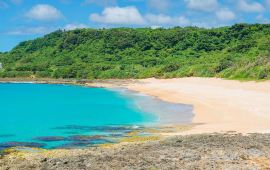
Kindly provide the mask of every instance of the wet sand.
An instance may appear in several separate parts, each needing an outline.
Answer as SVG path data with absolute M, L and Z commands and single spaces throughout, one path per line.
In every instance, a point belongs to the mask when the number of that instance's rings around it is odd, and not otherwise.
M 121 97 L 124 97 L 130 99 L 128 100 L 133 102 L 134 108 L 132 109 L 138 110 L 147 114 L 155 117 L 155 120 L 147 123 L 142 124 L 147 127 L 159 126 L 176 125 L 188 124 L 192 123 L 192 120 L 194 116 L 193 109 L 192 105 L 188 105 L 177 103 L 167 102 L 156 97 L 150 95 L 146 95 L 142 93 L 135 91 L 129 90 L 126 88 L 109 88 L 110 90 L 115 91 L 121 95 Z
M 110 87 L 125 87 L 131 90 L 134 90 L 145 94 L 155 96 L 165 101 L 193 105 L 195 116 L 192 122 L 197 125 L 192 129 L 181 134 L 193 134 L 219 132 L 236 131 L 242 133 L 265 132 L 270 132 L 270 81 L 258 82 L 248 81 L 250 82 L 243 82 L 232 80 L 226 80 L 215 78 L 188 78 L 166 79 L 156 79 L 152 78 L 150 79 L 127 81 L 115 81 L 91 83 L 87 85 Z

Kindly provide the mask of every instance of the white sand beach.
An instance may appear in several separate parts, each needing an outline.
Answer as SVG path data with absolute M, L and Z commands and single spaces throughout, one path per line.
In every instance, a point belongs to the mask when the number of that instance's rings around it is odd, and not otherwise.
M 158 79 L 150 78 L 152 79 L 137 80 L 126 82 L 120 85 L 129 89 L 141 92 L 149 95 L 156 96 L 161 99 L 170 102 L 188 104 L 194 105 L 194 110 L 195 116 L 192 123 L 198 124 L 190 130 L 181 134 L 193 134 L 204 133 L 221 132 L 234 131 L 242 133 L 265 132 L 265 133 L 270 132 L 270 81 L 258 82 L 248 81 L 250 82 L 243 82 L 232 80 L 225 80 L 217 78 L 188 78 L 166 79 Z M 95 84 L 98 86 L 111 86 L 111 84 L 101 83 L 103 84 Z

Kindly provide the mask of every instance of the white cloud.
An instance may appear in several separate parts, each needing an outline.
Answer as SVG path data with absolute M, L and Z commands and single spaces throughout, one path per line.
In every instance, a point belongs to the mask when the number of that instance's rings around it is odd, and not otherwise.
M 238 5 L 238 9 L 244 12 L 262 12 L 264 11 L 264 7 L 258 2 L 250 2 L 249 0 L 249 2 L 246 0 L 239 0 Z
M 226 8 L 222 9 L 220 9 L 220 10 L 216 12 L 216 15 L 219 20 L 226 21 L 234 20 L 236 18 L 235 13 L 230 10 Z
M 214 11 L 218 8 L 219 4 L 218 4 L 217 0 L 185 0 L 187 4 L 187 6 L 189 9 L 201 11 L 207 12 L 211 12 Z
M 213 23 L 212 22 L 208 23 L 209 22 L 199 21 L 201 22 L 196 22 L 192 23 L 192 26 L 194 26 L 202 28 L 213 28 Z
M 148 24 L 153 25 L 158 25 L 181 26 L 185 26 L 190 25 L 190 22 L 186 17 L 182 16 L 172 17 L 167 15 L 161 14 L 156 15 L 154 14 L 149 14 L 145 15 L 145 20 L 146 20 Z
M 141 14 L 136 7 L 122 7 L 124 8 L 116 7 L 108 7 L 101 13 L 103 14 L 91 14 L 90 16 L 90 20 L 96 22 L 106 24 L 127 25 L 135 25 L 154 26 L 152 25 L 159 26 L 185 26 L 190 25 L 190 21 L 184 16 L 178 16 L 174 17 L 162 14 L 151 14 L 151 13 L 144 15 Z
M 87 25 L 83 24 L 68 24 L 66 25 L 65 25 L 63 29 L 68 30 L 72 30 L 84 28 L 87 28 Z
M 160 26 L 154 25 L 149 28 L 154 29 L 162 28 L 162 26 Z
M 182 26 L 187 26 L 191 24 L 190 20 L 184 16 L 181 16 L 174 18 L 176 24 L 177 22 L 177 25 Z
M 40 35 L 47 34 L 56 30 L 60 28 L 45 26 L 38 26 L 36 27 L 19 27 L 10 31 L 6 32 L 5 33 L 5 34 L 10 35 L 18 35 L 16 36 L 23 35 Z M 59 29 L 69 30 L 71 30 L 83 28 L 87 28 L 87 25 L 83 24 L 68 24 Z
M 172 21 L 173 19 L 169 16 L 161 14 L 156 15 L 154 14 L 147 14 L 145 17 L 149 23 L 161 25 L 166 24 L 172 23 L 174 21 Z
M 154 9 L 158 11 L 165 11 L 169 9 L 171 5 L 171 4 L 170 0 L 148 0 L 148 5 L 149 7 Z
M 108 7 L 103 10 L 102 14 L 99 14 L 95 13 L 90 15 L 90 20 L 94 21 L 95 22 L 107 24 L 121 24 L 136 25 L 140 25 L 145 23 L 144 19 L 136 7 L 135 7 L 129 6 L 131 7 Z
M 29 9 L 31 10 L 27 12 L 26 17 L 27 17 L 31 19 L 44 21 L 48 21 L 57 20 L 63 17 L 63 16 L 59 10 L 52 6 L 47 4 L 39 4 Z
M 40 26 L 38 27 L 21 27 L 11 31 L 10 31 L 5 34 L 12 35 L 30 35 L 41 34 L 45 34 L 50 32 L 54 30 L 52 28 L 42 27 L 44 26 Z

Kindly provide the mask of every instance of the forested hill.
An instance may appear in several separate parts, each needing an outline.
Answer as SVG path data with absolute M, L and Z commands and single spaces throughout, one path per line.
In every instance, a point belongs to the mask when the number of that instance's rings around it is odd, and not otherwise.
M 164 29 L 138 28 L 134 29 L 128 28 L 104 29 L 81 29 L 70 31 L 57 31 L 34 40 L 22 42 L 9 52 L 5 53 L 0 53 L 0 62 L 4 66 L 0 71 L 0 77 L 31 77 L 92 79 L 96 78 L 100 79 L 111 78 L 141 78 L 154 77 L 165 78 L 195 76 L 210 77 L 212 76 L 239 79 L 243 78 L 252 79 L 270 79 L 270 24 L 266 25 L 258 24 L 251 25 L 245 24 L 237 24 L 230 27 L 207 29 L 193 27 Z

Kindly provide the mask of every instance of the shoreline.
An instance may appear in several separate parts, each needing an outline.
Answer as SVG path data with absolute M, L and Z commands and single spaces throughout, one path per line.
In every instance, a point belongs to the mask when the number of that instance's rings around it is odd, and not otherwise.
M 241 82 L 228 80 L 208 78 L 186 78 L 182 79 L 169 79 L 165 80 L 159 79 L 88 81 L 83 83 L 79 83 L 75 80 L 71 81 L 30 81 L 34 83 L 82 85 L 83 86 L 109 88 L 120 87 L 146 94 L 168 102 L 175 103 L 192 104 L 194 107 L 195 116 L 191 124 L 187 125 L 176 125 L 160 128 L 159 130 L 147 129 L 147 132 L 153 134 L 153 136 L 147 137 L 136 136 L 136 132 L 132 132 L 130 137 L 128 137 L 115 144 L 106 144 L 98 146 L 81 149 L 56 149 L 50 150 L 30 148 L 19 150 L 12 148 L 5 151 L 4 155 L 0 155 L 0 168 L 13 169 L 28 169 L 32 168 L 41 169 L 47 168 L 56 169 L 74 169 L 79 167 L 83 169 L 91 168 L 94 169 L 120 169 L 124 167 L 128 169 L 140 168 L 145 169 L 150 169 L 154 167 L 161 169 L 167 168 L 171 169 L 184 168 L 191 169 L 202 168 L 207 169 L 215 167 L 217 169 L 246 169 L 250 167 L 259 168 L 266 168 L 270 166 L 269 134 L 248 134 L 250 133 L 261 132 L 265 128 L 270 129 L 270 112 L 268 112 L 270 105 L 270 99 L 270 82 Z M 248 108 L 258 106 L 257 111 L 260 115 L 252 114 L 254 110 Z M 216 115 L 219 110 L 231 111 Z M 236 102 L 233 106 L 229 104 Z M 256 102 L 251 105 L 251 101 Z M 237 109 L 237 105 L 242 109 Z M 217 104 L 212 107 L 211 104 Z M 8 81 L 12 83 L 15 81 Z
M 138 91 L 127 89 L 129 88 L 121 87 L 115 88 L 111 87 L 107 87 L 107 89 L 111 90 L 118 93 L 119 94 L 123 97 L 129 99 L 127 100 L 132 100 L 136 110 L 142 111 L 143 112 L 147 114 L 154 115 L 157 119 L 156 121 L 145 124 L 146 127 L 156 126 L 160 127 L 167 126 L 188 125 L 192 124 L 192 120 L 194 116 L 193 110 L 193 106 L 179 103 L 174 103 L 165 101 L 155 96 L 145 94 Z
M 118 139 L 114 139 L 112 138 L 115 143 L 120 143 L 126 140 L 138 141 L 142 140 L 143 141 L 146 140 L 140 136 L 144 135 L 151 140 L 151 137 L 157 137 L 162 138 L 166 136 L 165 134 L 169 132 L 169 133 L 183 131 L 188 129 L 192 127 L 190 117 L 183 117 L 181 124 L 181 126 L 179 122 L 167 122 L 170 121 L 174 121 L 179 112 L 175 108 L 176 104 L 172 104 L 168 102 L 165 102 L 157 98 L 147 95 L 142 94 L 138 92 L 129 90 L 121 87 L 117 90 L 113 88 L 107 88 L 108 90 L 113 91 L 130 101 L 134 102 L 134 107 L 132 103 L 132 107 L 137 109 L 146 114 L 152 115 L 157 118 L 166 119 L 161 121 L 151 121 L 140 124 L 132 124 L 136 126 L 141 126 L 141 128 L 132 130 L 130 134 L 124 135 Z M 16 84 L 20 83 L 24 84 L 59 84 L 65 86 L 66 84 L 72 86 L 76 86 L 80 87 L 81 86 L 86 88 L 90 86 L 76 81 L 67 81 L 69 80 L 61 81 L 55 81 L 57 80 L 50 81 L 46 80 L 30 81 L 23 80 L 21 81 L 15 80 L 17 81 L 13 81 L 7 80 L 9 81 L 0 81 L 0 83 L 9 83 Z M 158 106 L 161 105 L 164 112 L 168 112 L 172 113 L 171 118 L 162 113 L 162 111 L 157 110 L 162 109 Z M 171 110 L 167 108 L 172 106 L 174 107 L 173 111 L 177 114 L 173 114 Z M 178 105 L 177 109 L 179 108 Z M 186 106 L 179 106 L 184 107 Z M 95 134 L 98 135 L 100 134 Z M 1 147 L 0 150 L 1 152 Z
M 172 135 L 183 135 L 207 133 L 212 133 L 216 132 L 220 133 L 224 133 L 233 131 L 244 134 L 251 133 L 266 133 L 270 132 L 270 81 L 258 82 L 251 81 L 247 82 L 242 82 L 234 80 L 227 80 L 216 78 L 186 78 L 164 79 L 159 79 L 149 78 L 151 79 L 135 80 L 121 84 L 121 86 L 133 90 L 149 95 L 154 96 L 165 101 L 175 103 L 189 104 L 194 106 L 195 117 L 192 122 L 197 125 L 190 130 L 184 132 L 169 134 Z M 118 87 L 120 83 L 102 82 L 101 82 L 87 84 L 91 86 L 102 87 Z
M 240 134 L 203 134 L 201 135 L 192 135 L 176 136 L 168 138 L 140 143 L 122 143 L 117 145 L 100 147 L 91 147 L 87 149 L 61 150 L 54 150 L 50 151 L 33 149 L 32 153 L 26 150 L 18 151 L 9 150 L 7 154 L 3 156 L 0 155 L 0 169 L 20 169 L 24 170 L 33 169 L 59 169 L 63 170 L 84 169 L 269 169 L 270 163 L 270 154 L 269 150 L 270 146 L 269 142 L 270 134 L 252 134 L 244 136 Z
M 130 89 L 124 85 L 128 84 L 132 82 L 136 82 L 137 80 L 82 80 L 54 79 L 37 79 L 33 80 L 15 79 L 0 79 L 0 83 L 9 83 L 20 84 L 18 83 L 27 84 L 50 84 L 69 85 L 86 87 L 95 88 L 104 88 L 111 91 L 119 93 L 122 96 L 130 99 L 139 107 L 135 109 L 137 109 L 147 113 L 147 114 L 151 114 L 155 115 L 159 119 L 164 119 L 166 120 L 161 120 L 151 123 L 143 125 L 149 127 L 160 127 L 190 125 L 192 124 L 192 120 L 186 120 L 191 118 L 195 116 L 192 110 L 192 105 L 189 105 L 180 103 L 170 102 L 163 100 L 156 96 L 145 94 L 136 90 Z M 163 113 L 168 112 L 177 112 L 179 108 L 181 116 L 183 116 L 183 119 L 176 120 L 179 113 L 175 113 L 169 116 L 168 116 Z M 103 85 L 96 85 L 96 83 L 102 83 Z M 156 109 L 152 107 L 160 107 L 162 108 Z M 109 83 L 111 85 L 104 85 Z M 182 115 L 186 113 L 186 111 L 187 115 Z
M 4 83 L 13 82 L 27 82 L 53 84 L 65 84 L 78 85 L 90 87 L 115 88 L 126 88 L 129 90 L 155 97 L 163 101 L 178 104 L 182 104 L 193 105 L 195 116 L 191 124 L 195 125 L 192 129 L 184 132 L 174 133 L 165 135 L 184 135 L 206 133 L 212 133 L 216 132 L 221 133 L 231 132 L 232 131 L 245 134 L 250 133 L 266 133 L 270 132 L 270 81 L 257 82 L 253 81 L 243 82 L 235 80 L 228 80 L 217 78 L 200 78 L 195 77 L 191 78 L 158 79 L 153 78 L 145 79 L 117 80 L 70 80 L 62 79 L 58 80 L 54 79 L 38 79 L 29 81 L 26 79 L 0 79 L 0 82 Z

